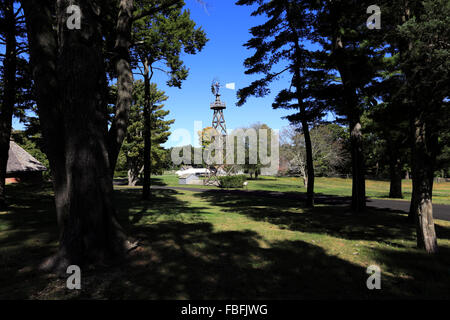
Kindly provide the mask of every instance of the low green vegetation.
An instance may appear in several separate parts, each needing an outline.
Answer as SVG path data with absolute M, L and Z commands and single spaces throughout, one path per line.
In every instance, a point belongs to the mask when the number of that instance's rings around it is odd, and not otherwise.
M 264 176 L 254 180 L 248 180 L 248 190 L 259 190 L 281 192 L 293 192 L 306 193 L 306 189 L 303 185 L 302 179 L 298 177 L 268 177 Z M 317 177 L 315 183 L 315 191 L 317 194 L 341 196 L 351 196 L 352 188 L 352 180 L 344 178 L 337 178 Z M 375 180 L 366 180 L 366 193 L 369 198 L 388 199 L 389 191 L 389 181 Z M 433 203 L 438 204 L 450 204 L 450 182 L 434 183 L 433 192 Z M 177 175 L 162 175 L 153 177 L 153 183 L 157 185 L 175 186 L 179 186 Z M 411 196 L 412 184 L 411 180 L 403 180 L 402 183 L 403 194 L 404 198 L 396 200 L 410 201 Z M 202 188 L 206 186 L 193 185 L 187 187 Z M 217 187 L 207 187 L 212 189 Z
M 343 206 L 318 205 L 315 209 L 300 208 L 298 201 L 254 196 L 243 197 L 214 190 L 202 192 L 181 191 L 164 189 L 152 191 L 152 202 L 141 202 L 140 190 L 135 188 L 121 188 L 115 191 L 116 206 L 120 222 L 131 237 L 139 240 L 140 246 L 131 252 L 128 263 L 103 269 L 82 271 L 82 291 L 73 291 L 65 289 L 65 280 L 39 271 L 38 267 L 44 258 L 56 252 L 58 233 L 50 184 L 45 188 L 36 189 L 22 185 L 8 185 L 10 210 L 0 214 L 0 299 L 26 298 L 35 299 L 224 299 L 363 298 L 449 298 L 450 276 L 450 222 L 436 220 L 440 252 L 433 256 L 415 248 L 415 227 L 407 222 L 406 215 L 393 211 L 369 209 L 367 213 L 354 216 Z M 367 290 L 366 285 L 366 267 L 377 264 L 382 270 L 382 290 Z
M 222 188 L 243 188 L 243 184 L 247 179 L 248 178 L 244 175 L 235 175 L 231 176 L 222 176 L 218 177 L 221 189 Z

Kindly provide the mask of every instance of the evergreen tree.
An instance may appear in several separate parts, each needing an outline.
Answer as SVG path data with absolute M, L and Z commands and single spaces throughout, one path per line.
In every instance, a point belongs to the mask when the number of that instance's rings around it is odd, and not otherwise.
M 439 135 L 447 133 L 450 122 L 450 117 L 448 93 L 450 78 L 450 31 L 448 27 L 450 22 L 450 3 L 445 0 L 426 0 L 424 1 L 413 1 L 404 6 L 404 22 L 397 28 L 399 42 L 391 44 L 397 46 L 401 59 L 400 65 L 405 78 L 405 84 L 404 89 L 408 98 L 409 116 L 411 130 L 413 194 L 411 208 L 411 214 L 416 221 L 418 247 L 423 248 L 430 253 L 436 252 L 438 248 L 433 219 L 432 200 L 433 183 L 437 157 L 441 149 Z
M 145 122 L 143 116 L 145 103 L 144 82 L 139 80 L 134 83 L 133 104 L 130 111 L 130 117 L 127 135 L 122 147 L 122 152 L 126 159 L 129 185 L 136 185 L 139 177 L 143 171 L 145 146 L 144 145 L 144 136 Z M 161 144 L 165 143 L 170 135 L 169 129 L 174 120 L 164 120 L 170 111 L 163 110 L 164 105 L 160 104 L 168 99 L 162 91 L 158 90 L 156 84 L 152 83 L 150 87 L 150 95 L 152 108 L 151 113 L 151 135 L 152 143 L 151 145 L 152 173 L 159 173 L 161 170 L 165 161 L 166 153 Z
M 22 14 L 22 10 L 15 8 L 16 1 L 12 0 L 8 0 L 0 2 L 0 44 L 5 52 L 0 54 L 1 67 L 0 68 L 0 210 L 6 207 L 5 188 L 5 182 L 11 132 L 12 120 L 14 114 L 23 116 L 23 104 L 27 104 L 30 98 L 27 93 L 31 85 L 27 62 L 21 55 L 27 50 L 27 46 L 23 39 L 25 32 L 25 27 Z
M 144 117 L 144 144 L 146 151 L 144 154 L 144 170 L 143 199 L 148 199 L 150 194 L 151 159 L 149 150 L 152 149 L 151 145 L 152 141 L 151 136 L 151 114 L 150 110 L 153 109 L 150 96 L 150 82 L 156 70 L 163 71 L 169 75 L 168 85 L 181 88 L 182 81 L 186 79 L 188 75 L 188 69 L 183 63 L 180 58 L 182 51 L 189 54 L 195 54 L 203 49 L 207 41 L 206 35 L 201 28 L 196 28 L 195 22 L 191 20 L 189 10 L 182 11 L 181 8 L 185 3 L 181 0 L 177 5 L 161 12 L 157 15 L 144 17 L 136 20 L 133 26 L 133 42 L 136 44 L 132 51 L 134 59 L 134 63 L 138 66 L 144 79 L 145 94 Z M 143 11 L 149 6 L 144 4 Z M 167 71 L 163 66 L 165 64 Z
M 317 18 L 314 22 L 312 30 L 313 37 L 321 47 L 322 55 L 317 55 L 323 59 L 322 65 L 337 79 L 334 83 L 329 83 L 323 92 L 335 112 L 339 116 L 338 121 L 347 123 L 350 133 L 350 147 L 352 163 L 352 198 L 351 209 L 356 213 L 364 211 L 366 203 L 365 186 L 365 169 L 363 145 L 363 131 L 361 118 L 365 110 L 376 102 L 370 95 L 370 88 L 382 66 L 382 59 L 385 51 L 379 49 L 381 31 L 377 30 L 371 30 L 366 27 L 366 9 L 372 4 L 368 1 L 318 1 L 312 9 L 317 13 Z
M 272 129 L 266 124 L 255 123 L 251 125 L 249 129 L 256 131 L 256 143 L 249 138 L 244 141 L 245 155 L 245 161 L 244 168 L 245 172 L 249 174 L 251 178 L 258 179 L 259 175 L 261 175 L 264 168 L 270 166 L 266 164 L 263 164 L 262 157 L 261 153 L 263 152 L 270 158 L 272 151 L 271 147 Z M 263 150 L 260 141 L 260 134 L 266 130 L 267 144 L 267 150 Z M 256 163 L 251 163 L 251 152 L 256 152 Z
M 289 73 L 292 80 L 291 85 L 296 91 L 286 89 L 281 91 L 273 105 L 274 108 L 285 108 L 296 109 L 296 113 L 290 117 L 290 120 L 300 122 L 304 134 L 307 158 L 307 173 L 308 177 L 307 196 L 307 206 L 314 206 L 314 168 L 312 155 L 311 140 L 309 130 L 310 123 L 322 115 L 321 111 L 323 106 L 320 102 L 309 99 L 308 90 L 306 83 L 308 76 L 312 76 L 311 55 L 304 47 L 304 42 L 307 38 L 309 33 L 309 26 L 313 18 L 312 12 L 308 10 L 310 1 L 299 1 L 285 0 L 271 1 L 239 0 L 237 5 L 252 5 L 256 3 L 260 6 L 251 15 L 267 15 L 267 20 L 264 24 L 249 29 L 253 37 L 244 45 L 249 49 L 255 49 L 256 51 L 253 56 L 245 60 L 246 74 L 263 74 L 264 77 L 251 83 L 249 86 L 238 91 L 238 106 L 243 105 L 249 96 L 263 97 L 270 92 L 268 85 L 284 73 Z M 323 77 L 316 72 L 316 76 Z M 295 99 L 295 103 L 290 102 Z
M 403 198 L 402 191 L 402 181 L 404 166 L 409 163 L 408 155 L 410 155 L 409 150 L 409 122 L 404 115 L 408 113 L 408 108 L 403 102 L 405 97 L 401 95 L 401 86 L 403 86 L 403 79 L 396 73 L 387 75 L 383 81 L 378 85 L 379 97 L 382 102 L 372 108 L 368 113 L 370 123 L 366 129 L 374 134 L 382 148 L 378 150 L 378 159 L 381 163 L 386 162 L 389 168 L 390 187 L 389 198 Z
M 21 0 L 26 22 L 33 79 L 35 85 L 38 110 L 46 152 L 50 164 L 55 194 L 55 201 L 60 233 L 59 249 L 57 254 L 49 259 L 44 265 L 47 270 L 55 269 L 59 272 L 65 272 L 68 265 L 74 264 L 81 265 L 102 263 L 122 258 L 133 245 L 117 221 L 113 201 L 113 183 L 112 178 L 120 149 L 126 134 L 129 112 L 132 101 L 133 76 L 130 49 L 132 37 L 131 33 L 133 22 L 146 16 L 152 16 L 177 4 L 179 0 L 140 1 L 126 0 L 93 2 L 66 0 L 51 1 L 43 0 Z M 66 9 L 71 5 L 77 5 L 83 14 L 80 29 L 68 29 Z M 117 98 L 114 108 L 114 117 L 108 126 L 108 80 L 117 79 Z

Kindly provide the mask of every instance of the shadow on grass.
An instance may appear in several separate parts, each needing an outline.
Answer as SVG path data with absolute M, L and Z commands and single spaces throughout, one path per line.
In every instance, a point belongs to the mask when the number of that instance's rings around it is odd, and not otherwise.
M 140 222 L 145 216 L 147 222 L 151 222 L 157 218 L 162 214 L 172 216 L 178 216 L 182 214 L 189 214 L 193 219 L 199 216 L 201 211 L 206 208 L 200 207 L 191 207 L 188 202 L 182 201 L 175 196 L 180 192 L 170 189 L 151 189 L 151 201 L 142 201 L 142 191 L 139 189 L 126 189 L 124 190 L 116 190 L 115 195 L 115 200 L 119 221 L 123 226 L 127 227 Z
M 303 186 L 299 186 L 295 187 L 295 189 L 299 191 L 291 191 L 294 187 L 285 184 L 273 183 L 270 184 L 258 185 L 258 189 L 250 189 L 253 191 L 274 192 L 281 192 L 288 193 L 294 195 L 305 195 L 306 190 Z
M 8 212 L 0 215 L 0 299 L 26 299 L 36 292 L 45 288 L 51 276 L 38 271 L 38 267 L 42 260 L 56 252 L 58 233 L 54 203 L 51 191 L 51 184 L 44 184 L 40 186 L 29 186 L 25 184 L 7 185 L 7 200 L 9 205 Z
M 160 186 L 165 186 L 168 184 L 166 183 L 165 183 L 163 179 L 159 178 L 156 178 L 152 177 L 151 180 L 151 185 Z
M 20 207 L 14 205 L 9 213 L 0 215 L 0 224 L 3 228 L 0 233 L 1 263 L 0 268 L 0 299 L 47 299 L 51 298 L 70 299 L 271 299 L 328 298 L 367 298 L 377 294 L 367 290 L 365 286 L 365 270 L 344 260 L 326 254 L 323 249 L 301 241 L 278 241 L 271 243 L 269 248 L 260 247 L 261 237 L 251 230 L 215 232 L 212 224 L 202 221 L 202 208 L 177 199 L 174 190 L 152 190 L 153 202 L 141 202 L 139 190 L 116 191 L 119 217 L 130 235 L 141 238 L 141 246 L 131 253 L 127 264 L 105 270 L 82 270 L 82 291 L 65 289 L 65 280 L 37 271 L 39 263 L 56 250 L 57 230 L 51 193 L 40 194 L 30 193 L 20 199 Z M 159 222 L 157 218 L 161 213 L 175 218 Z M 193 218 L 187 221 L 176 219 L 179 214 Z
M 214 192 L 203 192 L 196 195 L 216 206 L 221 206 L 223 212 L 236 212 L 257 221 L 265 221 L 289 230 L 326 235 L 351 240 L 360 240 L 375 241 L 383 245 L 379 248 L 367 248 L 369 257 L 385 266 L 383 270 L 383 277 L 388 280 L 386 288 L 392 296 L 402 295 L 406 297 L 416 296 L 436 296 L 436 292 L 445 293 L 450 283 L 448 272 L 450 265 L 450 248 L 442 245 L 439 253 L 435 255 L 430 255 L 421 250 L 415 249 L 416 235 L 415 226 L 407 221 L 407 215 L 400 211 L 393 210 L 369 208 L 365 214 L 352 215 L 346 205 L 323 205 L 310 209 L 297 210 L 301 205 L 296 201 L 285 199 L 277 199 L 239 196 Z M 439 239 L 450 239 L 450 228 L 436 225 L 436 232 Z M 385 272 L 394 273 L 398 276 L 390 278 L 385 276 Z M 421 290 L 426 291 L 422 295 Z
M 103 292 L 110 298 L 168 299 L 284 299 L 346 297 L 362 298 L 369 296 L 365 285 L 365 274 L 363 268 L 351 264 L 338 258 L 327 255 L 321 248 L 299 241 L 281 241 L 273 243 L 270 249 L 261 248 L 259 244 L 259 235 L 251 231 L 233 231 L 215 232 L 210 223 L 184 223 L 174 221 L 147 225 L 136 226 L 133 230 L 145 236 L 144 249 L 135 254 L 127 268 L 119 271 Z
M 178 192 L 173 190 L 152 190 L 152 202 L 140 201 L 140 189 L 116 190 L 116 201 L 120 221 L 130 235 L 140 239 L 142 245 L 130 255 L 128 263 L 118 267 L 93 271 L 82 270 L 82 290 L 66 290 L 65 280 L 38 272 L 37 267 L 43 258 L 53 253 L 56 248 L 56 222 L 51 193 L 26 193 L 16 202 L 21 204 L 12 206 L 10 213 L 0 215 L 0 242 L 1 262 L 0 269 L 0 299 L 47 299 L 51 298 L 72 299 L 251 299 L 377 298 L 404 297 L 404 291 L 396 291 L 389 285 L 385 291 L 369 291 L 366 287 L 367 275 L 364 268 L 327 253 L 322 248 L 299 240 L 291 241 L 282 240 L 271 242 L 269 246 L 261 246 L 262 239 L 260 235 L 250 230 L 217 232 L 212 225 L 203 220 L 206 208 L 193 206 L 191 202 L 180 200 L 177 196 Z M 370 237 L 363 233 L 363 228 L 372 226 L 371 237 L 383 227 L 375 227 L 375 222 L 391 229 L 385 231 L 387 235 L 394 231 L 395 236 L 408 236 L 407 232 L 393 227 L 402 220 L 390 220 L 391 225 L 384 221 L 382 212 L 349 219 L 344 208 L 338 206 L 310 211 L 301 214 L 291 212 L 298 202 L 273 199 L 243 198 L 235 195 L 204 192 L 193 194 L 221 207 L 224 212 L 228 210 L 244 214 L 256 220 L 264 220 L 276 224 L 284 224 L 291 229 L 309 232 L 328 232 L 337 236 L 355 239 Z M 394 266 L 397 262 L 394 253 L 387 251 L 378 254 Z M 408 264 L 415 262 L 413 258 L 399 263 L 408 271 Z M 396 279 L 383 274 L 383 280 L 393 284 Z M 162 221 L 157 218 L 162 215 L 169 217 Z M 364 218 L 372 222 L 363 224 Z M 400 219 L 397 214 L 390 217 Z
M 251 231 L 233 231 L 215 232 L 210 223 L 185 223 L 174 221 L 152 224 L 138 225 L 130 230 L 144 236 L 143 246 L 133 254 L 126 266 L 110 270 L 103 274 L 86 274 L 81 291 L 75 293 L 62 289 L 57 289 L 47 297 L 57 297 L 89 299 L 99 297 L 110 299 L 303 299 L 326 298 L 367 298 L 380 296 L 380 292 L 371 292 L 367 290 L 365 283 L 366 278 L 365 269 L 333 256 L 329 256 L 320 248 L 301 241 L 279 241 L 272 243 L 270 248 L 261 248 L 259 235 Z
M 113 183 L 114 185 L 123 186 L 127 186 L 128 184 L 128 178 L 124 177 L 116 177 L 113 179 Z M 156 178 L 152 177 L 151 180 L 151 185 L 163 186 L 168 185 L 160 178 Z M 142 182 L 140 179 L 135 186 L 142 186 Z
M 371 255 L 376 259 L 383 262 L 384 266 L 382 270 L 383 273 L 396 273 L 398 276 L 389 280 L 389 290 L 394 295 L 403 295 L 407 297 L 420 297 L 423 299 L 449 299 L 448 290 L 450 283 L 449 269 L 450 265 L 450 247 L 440 246 L 438 254 L 430 255 L 423 251 L 418 249 L 405 251 L 393 250 L 386 248 L 376 248 L 372 249 Z
M 277 178 L 265 176 L 266 177 L 262 177 L 254 178 L 253 176 L 253 178 L 247 175 L 245 176 L 247 176 L 247 180 L 252 181 L 274 181 L 278 180 Z
M 236 212 L 249 217 L 257 221 L 265 221 L 295 231 L 324 234 L 351 240 L 370 240 L 384 242 L 394 239 L 410 240 L 415 241 L 415 229 L 408 221 L 406 215 L 402 215 L 400 211 L 372 209 L 368 209 L 366 213 L 355 215 L 351 214 L 347 205 L 349 199 L 336 198 L 330 197 L 329 201 L 324 201 L 327 205 L 317 206 L 313 209 L 303 209 L 300 214 L 296 209 L 302 207 L 303 202 L 290 199 L 278 199 L 274 198 L 249 196 L 206 191 L 195 195 L 215 205 L 222 207 L 224 212 Z M 441 236 L 448 237 L 448 229 L 446 233 L 441 231 Z

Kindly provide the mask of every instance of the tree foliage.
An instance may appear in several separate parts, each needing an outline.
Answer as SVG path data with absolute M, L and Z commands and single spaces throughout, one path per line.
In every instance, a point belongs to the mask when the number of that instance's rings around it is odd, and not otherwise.
M 123 154 L 126 159 L 126 167 L 129 173 L 129 185 L 136 185 L 144 164 L 144 117 L 143 117 L 145 101 L 143 81 L 135 81 L 133 93 L 133 102 L 130 113 L 129 125 L 127 131 L 127 135 L 122 147 Z M 163 109 L 165 105 L 161 104 L 168 99 L 164 92 L 157 89 L 156 84 L 152 83 L 150 87 L 150 96 L 152 108 L 151 113 L 151 149 L 152 173 L 160 173 L 164 168 L 166 154 L 165 150 L 162 146 L 168 139 L 170 135 L 170 126 L 176 120 L 166 120 L 165 118 L 170 112 Z

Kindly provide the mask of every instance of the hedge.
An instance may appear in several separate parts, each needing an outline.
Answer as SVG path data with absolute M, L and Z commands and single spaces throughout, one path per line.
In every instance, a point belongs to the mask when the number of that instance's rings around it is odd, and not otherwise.
M 222 188 L 241 188 L 243 187 L 243 183 L 247 180 L 247 176 L 245 175 L 236 175 L 232 176 L 220 176 L 218 177 L 220 185 L 218 185 Z

